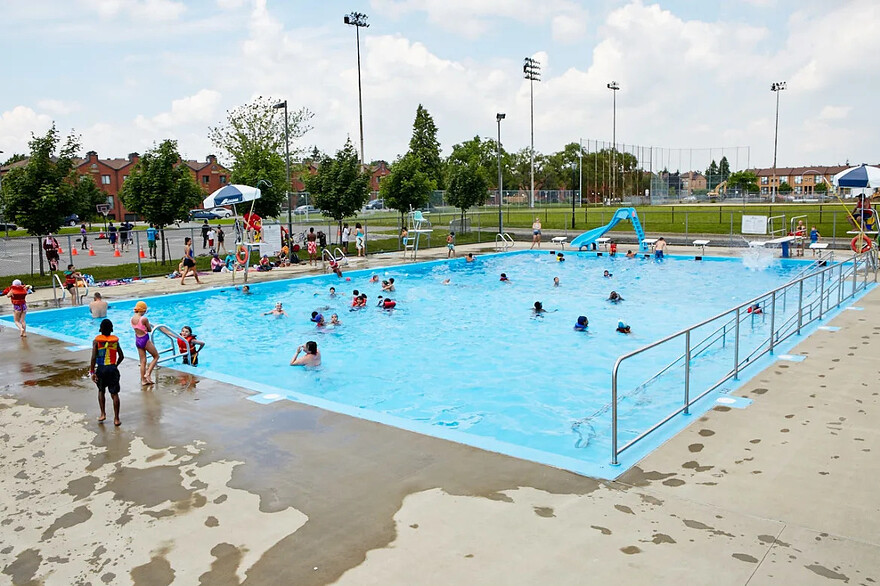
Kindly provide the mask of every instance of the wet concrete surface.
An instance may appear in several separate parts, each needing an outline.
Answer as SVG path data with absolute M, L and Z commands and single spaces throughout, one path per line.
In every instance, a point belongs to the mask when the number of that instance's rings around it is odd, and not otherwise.
M 615 482 L 601 481 L 285 401 L 263 406 L 247 400 L 248 390 L 162 368 L 153 389 L 140 389 L 135 359 L 122 363 L 122 427 L 98 425 L 94 385 L 86 379 L 88 352 L 67 352 L 65 344 L 33 335 L 21 341 L 11 327 L 0 332 L 0 433 L 5 445 L 0 457 L 0 581 L 16 584 L 529 584 L 640 583 L 663 584 L 875 584 L 880 578 L 880 512 L 875 495 L 880 466 L 873 457 L 880 449 L 877 352 L 880 341 L 880 293 L 873 291 L 860 303 L 866 310 L 845 312 L 832 322 L 842 330 L 815 334 L 793 351 L 809 356 L 803 363 L 774 363 L 740 391 L 755 402 L 745 410 L 715 408 Z

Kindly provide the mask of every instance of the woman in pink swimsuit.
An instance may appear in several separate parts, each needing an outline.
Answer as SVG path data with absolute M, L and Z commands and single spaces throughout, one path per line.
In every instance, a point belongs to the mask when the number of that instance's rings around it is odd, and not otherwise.
M 136 338 L 136 346 L 138 351 L 142 384 L 146 385 L 150 385 L 154 384 L 151 378 L 153 370 L 157 363 L 159 356 L 157 351 L 150 338 L 150 334 L 152 327 L 145 315 L 148 309 L 146 302 L 140 301 L 135 304 L 134 313 L 130 321 L 131 325 L 134 330 Z M 152 356 L 152 360 L 147 366 L 147 352 Z

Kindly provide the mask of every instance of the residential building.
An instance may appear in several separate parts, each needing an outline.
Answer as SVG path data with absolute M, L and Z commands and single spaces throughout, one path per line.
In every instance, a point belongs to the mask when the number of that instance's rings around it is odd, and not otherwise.
M 850 167 L 845 165 L 838 165 L 834 166 L 820 166 L 786 167 L 751 169 L 756 176 L 761 195 L 772 195 L 784 181 L 793 188 L 792 194 L 797 196 L 810 197 L 815 193 L 818 185 L 823 184 L 830 189 L 831 183 L 834 175 Z

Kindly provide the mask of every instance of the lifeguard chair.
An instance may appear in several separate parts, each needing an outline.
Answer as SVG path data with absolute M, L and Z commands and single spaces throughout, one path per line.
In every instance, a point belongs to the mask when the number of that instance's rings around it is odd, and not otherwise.
M 412 260 L 416 259 L 417 253 L 422 242 L 423 238 L 427 238 L 427 244 L 430 248 L 430 236 L 433 231 L 430 221 L 424 217 L 420 210 L 411 210 L 407 215 L 407 234 L 401 239 L 404 247 L 404 259 L 411 253 Z

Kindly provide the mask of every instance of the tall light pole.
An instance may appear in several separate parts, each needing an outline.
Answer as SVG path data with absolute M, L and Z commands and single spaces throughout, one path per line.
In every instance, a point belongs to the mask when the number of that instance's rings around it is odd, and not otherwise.
M 363 127 L 361 79 L 361 65 L 359 45 L 359 28 L 364 27 L 369 27 L 367 20 L 367 15 L 359 12 L 353 12 L 344 16 L 344 23 L 355 27 L 356 31 L 357 58 L 358 74 L 358 92 L 359 114 L 360 138 L 360 163 L 362 167 L 364 163 L 364 148 Z
M 612 150 L 612 183 L 611 200 L 614 200 L 616 185 L 616 173 L 617 169 L 616 160 L 616 92 L 620 89 L 619 85 L 615 80 L 607 84 L 607 88 L 612 90 L 613 98 L 613 127 Z
M 288 239 L 292 234 L 292 223 L 290 193 L 291 183 L 290 163 L 289 144 L 288 119 L 288 107 L 287 99 L 274 105 L 273 109 L 279 109 L 283 108 L 284 114 L 285 157 L 286 171 L 286 183 L 285 192 L 288 208 Z
M 771 84 L 771 89 L 776 95 L 776 110 L 775 121 L 774 144 L 773 167 L 773 195 L 771 201 L 775 202 L 778 194 L 778 189 L 776 173 L 777 161 L 778 122 L 779 116 L 779 96 L 780 92 L 786 89 L 786 84 L 785 80 L 780 82 L 775 82 Z
M 503 198 L 503 184 L 501 162 L 501 133 L 500 135 L 501 120 L 505 119 L 506 114 L 502 113 L 496 113 L 497 129 L 497 141 L 496 146 L 498 173 L 498 218 L 499 234 L 503 234 L 502 204 Z
M 6 210 L 4 205 L 3 211 L 3 215 L 2 215 L 5 226 L 6 238 L 8 239 L 9 235 L 8 220 L 6 216 Z M 0 199 L 2 199 L 2 173 L 0 173 Z M 5 152 L 0 150 L 0 156 Z M 2 162 L 0 162 L 0 165 L 2 165 Z
M 523 71 L 525 79 L 530 80 L 530 106 L 531 120 L 530 165 L 530 173 L 531 185 L 529 207 L 534 208 L 534 155 L 535 151 L 534 146 L 534 81 L 540 81 L 540 63 L 532 58 L 528 57 L 524 59 Z

